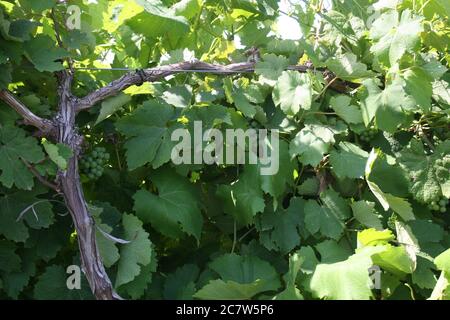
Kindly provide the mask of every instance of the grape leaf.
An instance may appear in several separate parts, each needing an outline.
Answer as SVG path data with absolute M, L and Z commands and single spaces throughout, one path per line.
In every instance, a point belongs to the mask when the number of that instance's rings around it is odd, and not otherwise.
M 164 285 L 164 298 L 170 300 L 191 300 L 196 291 L 195 285 L 199 275 L 199 268 L 195 265 L 187 264 L 177 269 L 174 273 L 167 276 L 166 281 Z
M 289 63 L 285 57 L 272 54 L 267 54 L 262 57 L 262 61 L 258 62 L 255 67 L 255 73 L 261 75 L 265 81 L 270 84 L 274 85 L 283 72 L 285 70 Z
M 296 285 L 297 276 L 304 261 L 302 257 L 298 252 L 294 252 L 289 258 L 289 271 L 283 277 L 286 286 L 285 289 L 274 297 L 275 300 L 302 300 L 304 299 L 302 295 Z
M 340 300 L 367 300 L 372 297 L 371 286 L 371 282 L 368 270 L 372 265 L 372 261 L 370 255 L 364 254 L 354 254 L 344 261 L 330 264 L 318 264 L 312 277 L 310 285 L 312 293 L 319 298 L 323 299 Z
M 21 259 L 19 255 L 15 252 L 17 248 L 15 244 L 6 240 L 0 240 L 0 270 L 7 272 L 17 271 L 20 270 L 21 263 Z
M 304 206 L 304 201 L 300 198 L 292 198 L 288 209 L 279 209 L 275 212 L 268 207 L 266 209 L 258 218 L 257 221 L 256 226 L 260 234 L 260 241 L 267 249 L 280 251 L 284 254 L 289 252 L 300 244 L 300 238 L 299 229 L 302 224 L 302 218 L 300 214 L 303 210 Z
M 34 139 L 30 137 L 26 137 L 25 132 L 21 129 L 9 126 L 0 127 L 0 169 L 2 173 L 0 177 L 0 182 L 9 189 L 14 185 L 21 189 L 30 190 L 34 184 L 32 174 L 21 159 L 23 159 L 31 163 L 38 163 L 44 159 L 44 154 Z
M 398 126 L 404 123 L 406 119 L 405 113 L 416 108 L 405 92 L 401 80 L 399 79 L 390 84 L 383 90 L 380 89 L 374 79 L 368 79 L 363 82 L 365 89 L 363 92 L 361 99 L 361 106 L 364 122 L 367 126 L 374 118 L 376 124 L 379 129 L 389 132 L 394 133 Z
M 144 190 L 138 191 L 133 197 L 135 202 L 134 209 L 138 216 L 145 222 L 149 222 L 160 232 L 170 237 L 176 238 L 181 237 L 182 232 L 193 235 L 199 242 L 203 223 L 203 218 L 199 208 L 196 188 L 191 183 L 167 168 L 156 172 L 152 175 L 152 181 L 158 190 L 158 194 L 156 195 Z
M 376 74 L 373 72 L 368 70 L 366 65 L 357 61 L 357 57 L 352 53 L 346 53 L 341 56 L 333 58 L 328 59 L 326 63 L 328 67 L 337 77 L 341 79 L 359 83 L 366 78 L 372 77 Z
M 330 103 L 331 108 L 335 111 L 338 116 L 348 123 L 358 124 L 363 122 L 361 110 L 358 107 L 351 104 L 351 98 L 347 96 L 343 95 L 339 95 L 339 96 L 331 98 Z
M 45 139 L 42 143 L 42 146 L 43 144 L 45 150 L 49 156 L 52 161 L 62 170 L 67 170 L 68 160 L 73 157 L 73 152 L 67 145 L 59 143 L 57 144 L 53 144 L 49 142 Z
M 374 228 L 378 230 L 384 229 L 383 228 L 380 218 L 376 213 L 375 209 L 375 203 L 362 200 L 352 203 L 351 206 L 354 217 L 363 225 L 367 227 Z
M 100 112 L 97 119 L 95 123 L 96 125 L 106 119 L 119 110 L 125 105 L 131 101 L 131 97 L 126 94 L 122 93 L 114 97 L 112 97 L 102 102 Z
M 288 148 L 288 144 L 284 141 L 280 141 L 278 154 L 279 170 L 275 174 L 269 175 L 261 175 L 261 187 L 263 191 L 272 195 L 275 201 L 285 192 L 287 186 L 292 185 L 294 181 L 293 174 L 296 165 L 294 161 L 290 157 Z
M 321 194 L 321 198 L 324 203 L 321 207 L 315 200 L 308 200 L 305 205 L 304 209 L 305 215 L 305 226 L 307 230 L 313 234 L 320 232 L 323 236 L 334 239 L 339 240 L 344 230 L 344 220 L 349 217 L 350 213 L 347 203 L 334 191 L 330 189 Z
M 185 17 L 176 15 L 175 11 L 165 6 L 161 0 L 136 0 L 137 3 L 145 9 L 145 11 L 133 17 L 126 22 L 136 33 L 140 33 L 149 38 L 155 38 L 166 35 L 173 41 L 175 41 L 189 31 L 189 22 Z
M 142 228 L 142 222 L 137 217 L 128 214 L 124 214 L 122 220 L 124 231 L 124 235 L 125 239 L 131 241 L 129 244 L 124 244 L 120 249 L 120 259 L 118 263 L 116 280 L 115 285 L 116 288 L 133 281 L 133 279 L 139 275 L 143 266 L 149 265 L 154 257 L 154 253 L 152 244 L 148 237 L 150 235 Z
M 34 299 L 41 300 L 63 300 L 86 299 L 91 299 L 92 297 L 90 290 L 85 282 L 81 282 L 81 290 L 69 290 L 67 287 L 67 279 L 68 275 L 62 266 L 55 265 L 46 266 L 45 272 L 39 276 L 33 292 Z
M 125 143 L 127 162 L 130 170 L 132 170 L 149 163 L 155 168 L 157 168 L 166 162 L 170 160 L 171 148 L 174 144 L 171 140 L 170 131 L 167 125 L 168 121 L 174 117 L 174 112 L 173 107 L 153 100 L 149 100 L 131 114 L 119 120 L 116 124 L 117 129 L 130 139 Z
M 29 236 L 29 232 L 23 220 L 25 220 L 30 227 L 35 229 L 48 228 L 54 221 L 54 217 L 51 205 L 46 201 L 36 197 L 40 195 L 45 191 L 38 189 L 33 189 L 35 190 L 24 193 L 19 191 L 11 194 L 7 194 L 0 198 L 0 205 L 2 209 L 0 212 L 0 234 L 2 234 L 8 239 L 17 242 L 25 242 Z M 23 213 L 23 219 L 18 221 L 18 216 Z
M 443 152 L 438 152 L 431 156 L 426 156 L 424 150 L 422 143 L 416 140 L 412 140 L 409 146 L 403 150 L 399 159 L 400 164 L 408 173 L 411 179 L 411 192 L 417 200 L 429 203 L 435 200 L 435 198 L 441 194 L 448 194 L 445 189 L 445 184 L 440 184 L 440 180 L 437 175 L 435 161 L 443 158 L 445 154 L 450 154 L 450 152 L 443 150 Z
M 66 50 L 55 46 L 54 42 L 49 36 L 43 35 L 40 35 L 25 43 L 25 53 L 27 57 L 34 65 L 38 71 L 43 72 L 53 72 L 58 71 L 63 69 L 63 65 L 56 61 L 64 58 L 68 56 Z
M 284 71 L 275 85 L 273 92 L 273 100 L 276 106 L 280 106 L 285 113 L 289 115 L 297 115 L 301 109 L 308 110 L 311 108 L 313 91 L 312 86 L 312 80 L 308 74 L 303 74 L 293 71 Z
M 334 171 L 338 177 L 359 178 L 363 178 L 364 176 L 366 162 L 368 157 L 368 153 L 360 148 L 356 145 L 349 142 L 339 142 L 339 151 L 334 150 L 330 152 L 330 162 L 332 166 Z
M 422 23 L 422 18 L 414 15 L 409 9 L 403 11 L 400 18 L 398 12 L 394 10 L 388 11 L 375 20 L 370 30 L 370 38 L 374 41 L 374 45 L 371 47 L 371 51 L 377 56 L 379 60 L 385 63 L 389 62 L 390 66 L 393 66 L 406 52 L 410 52 L 416 49 L 420 39 L 420 34 L 423 30 Z
M 331 145 L 335 142 L 334 137 L 334 131 L 327 126 L 312 124 L 307 124 L 293 139 L 290 144 L 290 153 L 292 157 L 299 155 L 300 157 L 300 162 L 306 165 L 310 165 L 315 166 L 319 164 L 322 159 L 324 154 L 327 153 Z
M 209 265 L 211 269 L 218 273 L 222 280 L 227 282 L 232 281 L 239 284 L 248 285 L 252 284 L 257 285 L 259 292 L 275 290 L 281 286 L 280 281 L 274 268 L 269 263 L 254 256 L 241 256 L 234 254 L 225 254 L 213 260 Z
M 239 223 L 245 225 L 251 224 L 256 213 L 261 212 L 264 210 L 265 205 L 262 191 L 260 187 L 260 177 L 258 171 L 258 167 L 255 165 L 247 165 L 237 181 L 230 186 L 226 185 L 219 186 L 217 193 L 220 198 L 224 200 L 224 211 L 234 216 Z

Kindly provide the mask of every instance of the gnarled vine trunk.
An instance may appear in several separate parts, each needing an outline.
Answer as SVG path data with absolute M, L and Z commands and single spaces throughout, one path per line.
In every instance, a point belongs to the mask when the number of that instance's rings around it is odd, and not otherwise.
M 59 143 L 63 143 L 67 145 L 72 149 L 74 153 L 73 157 L 69 160 L 67 170 L 59 172 L 59 184 L 64 196 L 66 205 L 72 217 L 77 234 L 78 242 L 83 270 L 95 297 L 102 300 L 121 299 L 115 292 L 103 265 L 99 252 L 96 240 L 96 235 L 94 221 L 88 210 L 81 185 L 78 167 L 78 158 L 83 140 L 81 135 L 78 134 L 75 122 L 76 110 L 75 99 L 71 93 L 71 87 L 73 76 L 69 71 L 65 71 L 58 74 L 59 86 L 58 90 L 59 98 L 59 112 L 56 118 L 57 132 L 57 139 Z

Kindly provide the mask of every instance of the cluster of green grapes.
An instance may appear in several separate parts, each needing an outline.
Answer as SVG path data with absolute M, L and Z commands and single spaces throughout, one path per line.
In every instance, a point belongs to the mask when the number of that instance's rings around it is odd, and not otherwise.
M 450 200 L 444 197 L 436 197 L 433 201 L 428 204 L 428 208 L 432 211 L 438 211 L 442 213 L 445 213 L 447 210 L 447 206 Z
M 442 184 L 446 182 L 450 177 L 450 155 L 446 155 L 440 159 L 436 159 L 434 166 L 435 171 L 438 182 Z M 438 211 L 444 214 L 447 210 L 447 206 L 450 200 L 442 196 L 436 195 L 432 201 L 427 204 L 428 208 L 433 211 Z
M 435 165 L 436 175 L 438 180 L 441 184 L 445 183 L 449 178 L 450 180 L 450 155 L 446 155 L 441 159 L 436 160 Z
M 104 169 L 107 164 L 110 157 L 109 153 L 107 153 L 105 148 L 101 147 L 96 147 L 90 154 L 86 155 L 81 159 L 80 163 L 82 171 L 90 180 L 95 180 L 99 178 L 103 175 Z
M 378 130 L 373 127 L 370 127 L 370 128 L 364 131 L 360 134 L 360 139 L 365 142 L 370 142 L 375 137 L 378 132 Z

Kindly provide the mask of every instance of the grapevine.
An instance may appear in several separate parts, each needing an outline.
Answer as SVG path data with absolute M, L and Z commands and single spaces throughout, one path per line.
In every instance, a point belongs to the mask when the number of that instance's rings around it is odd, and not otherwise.
M 403 0 L 389 1 L 309 1 L 241 0 L 142 0 L 6 1 L 0 3 L 0 299 L 57 299 L 272 300 L 350 300 L 449 299 L 450 285 L 450 126 L 450 38 L 448 1 Z M 73 270 L 80 271 L 79 289 L 69 288 L 71 282 Z M 373 280 L 377 273 L 381 278 L 381 287 Z

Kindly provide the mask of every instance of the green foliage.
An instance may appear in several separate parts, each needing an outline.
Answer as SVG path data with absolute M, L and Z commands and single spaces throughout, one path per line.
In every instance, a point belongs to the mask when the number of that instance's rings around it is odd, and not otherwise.
M 41 148 L 37 144 L 36 140 L 31 137 L 26 137 L 26 132 L 19 128 L 8 126 L 6 127 L 0 128 L 0 169 L 2 173 L 0 176 L 0 181 L 5 187 L 10 188 L 14 185 L 18 188 L 27 190 L 31 190 L 34 184 L 32 173 L 28 170 L 26 165 L 22 160 L 22 159 L 31 163 L 38 163 L 44 159 L 44 155 Z
M 319 0 L 292 7 L 292 17 L 298 17 L 303 36 L 299 41 L 281 38 L 275 25 L 280 14 L 277 1 L 143 0 L 129 1 L 121 0 L 73 1 L 82 11 L 81 30 L 66 29 L 67 6 L 63 1 L 0 1 L 0 89 L 9 89 L 38 116 L 57 121 L 58 90 L 53 72 L 67 68 L 70 60 L 74 65 L 73 94 L 80 98 L 122 76 L 121 68 L 133 70 L 198 59 L 223 65 L 248 61 L 244 51 L 256 45 L 262 53 L 253 73 L 213 75 L 206 73 L 180 72 L 155 82 L 132 87 L 77 114 L 76 122 L 82 150 L 73 150 L 38 132 L 5 104 L 0 101 L 0 299 L 92 299 L 91 291 L 83 276 L 82 290 L 67 290 L 67 266 L 80 264 L 77 235 L 62 196 L 41 183 L 42 179 L 52 182 L 68 168 L 69 160 L 78 159 L 84 195 L 95 224 L 99 253 L 118 294 L 129 299 L 393 299 L 400 297 L 420 299 L 450 299 L 449 235 L 450 161 L 450 77 L 448 72 L 450 40 L 448 0 L 332 1 L 333 9 L 318 12 Z M 195 121 L 203 121 L 202 129 L 279 129 L 279 169 L 275 175 L 261 175 L 261 164 L 173 164 L 170 156 L 176 143 L 170 138 L 175 129 L 184 129 L 193 135 Z M 374 289 L 368 269 L 378 265 L 381 273 L 381 290 Z M 289 65 L 308 65 L 307 72 L 299 72 Z M 59 36 L 55 36 L 52 8 Z M 119 68 L 112 71 L 91 68 Z

